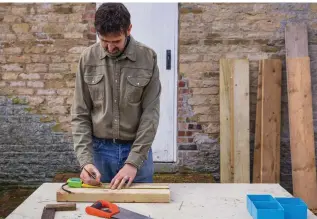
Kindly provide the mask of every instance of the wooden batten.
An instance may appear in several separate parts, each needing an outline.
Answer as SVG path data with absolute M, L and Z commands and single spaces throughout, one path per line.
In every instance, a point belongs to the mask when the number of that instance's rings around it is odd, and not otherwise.
M 56 194 L 56 198 L 58 202 L 94 202 L 98 200 L 106 200 L 111 202 L 124 203 L 166 203 L 170 202 L 170 190 L 168 186 L 164 184 L 149 184 L 146 183 L 142 184 L 137 184 L 133 185 L 129 188 L 125 188 L 118 190 L 114 190 L 106 188 L 71 188 L 66 185 L 64 188 L 72 193 L 65 192 L 61 187 Z
M 250 183 L 250 160 L 249 156 L 250 152 L 249 139 L 249 63 L 247 59 L 221 59 L 220 62 L 220 170 L 221 174 L 220 178 L 222 183 Z
M 317 188 L 316 175 L 315 152 L 314 132 L 313 121 L 312 97 L 311 84 L 310 59 L 308 53 L 308 43 L 307 28 L 305 24 L 288 24 L 285 31 L 286 57 L 287 77 L 288 97 L 290 144 L 292 165 L 293 191 L 294 196 L 302 198 L 311 209 L 317 209 Z

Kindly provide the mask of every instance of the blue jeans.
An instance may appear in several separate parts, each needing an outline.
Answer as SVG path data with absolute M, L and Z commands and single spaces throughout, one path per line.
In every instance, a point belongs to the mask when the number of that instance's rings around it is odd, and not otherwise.
M 93 137 L 93 152 L 94 164 L 101 174 L 101 181 L 104 183 L 109 183 L 123 166 L 129 154 L 131 148 L 131 144 L 116 144 L 109 140 L 101 139 Z M 143 164 L 141 168 L 137 172 L 137 174 L 133 182 L 136 183 L 152 183 L 153 181 L 154 166 L 153 164 L 152 149 L 149 150 L 148 158 Z

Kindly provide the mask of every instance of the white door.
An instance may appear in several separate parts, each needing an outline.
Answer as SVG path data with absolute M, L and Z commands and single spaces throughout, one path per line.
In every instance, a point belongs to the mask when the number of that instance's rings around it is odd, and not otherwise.
M 154 49 L 158 56 L 158 64 L 160 72 L 160 78 L 162 85 L 161 103 L 160 112 L 160 121 L 156 137 L 152 146 L 153 150 L 153 157 L 156 162 L 176 162 L 177 138 L 177 58 L 178 28 L 178 3 L 124 3 L 128 9 L 131 15 L 132 30 L 131 33 L 134 38 Z M 101 4 L 97 3 L 97 9 Z

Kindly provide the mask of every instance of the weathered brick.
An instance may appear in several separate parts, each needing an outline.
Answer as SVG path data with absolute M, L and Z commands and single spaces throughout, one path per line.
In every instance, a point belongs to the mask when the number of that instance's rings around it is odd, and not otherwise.
M 69 21 L 69 16 L 65 14 L 53 14 L 49 16 L 48 21 L 51 22 L 61 22 L 65 23 Z
M 71 63 L 70 66 L 71 73 L 76 73 L 78 70 L 78 63 Z
M 73 95 L 73 89 L 67 88 L 63 89 L 58 89 L 57 92 L 58 95 L 69 96 Z
M 23 65 L 17 64 L 8 64 L 4 65 L 1 65 L 1 69 L 4 71 L 11 72 L 19 72 L 23 71 L 24 68 Z
M 10 23 L 17 22 L 15 23 L 20 23 L 22 22 L 22 18 L 19 16 L 7 14 L 7 15 L 4 16 L 3 22 Z
M 65 31 L 64 29 L 64 25 L 53 23 L 46 23 L 43 27 L 43 31 L 46 33 L 60 33 Z
M 18 78 L 18 74 L 13 72 L 5 72 L 3 73 L 2 74 L 2 80 L 16 80 Z
M 199 105 L 208 104 L 215 105 L 219 104 L 219 95 L 194 95 L 194 96 L 188 99 L 188 104 L 193 105 Z
M 51 60 L 49 55 L 38 54 L 34 54 L 36 55 L 31 55 L 32 62 L 37 63 L 43 63 L 41 64 L 46 63 L 50 63 L 51 61 Z M 44 48 L 43 49 L 44 51 Z
M 7 62 L 12 63 L 30 63 L 31 61 L 31 57 L 27 55 L 21 55 L 19 56 L 10 56 L 7 58 Z
M 2 42 L 6 42 L 15 41 L 17 38 L 18 37 L 14 34 L 9 33 L 7 34 L 1 33 L 0 35 L 0 39 Z
M 6 59 L 5 56 L 1 55 L 0 56 L 0 64 L 2 64 L 6 63 Z
M 40 75 L 37 73 L 21 73 L 20 75 L 19 73 L 19 78 L 23 79 L 24 80 L 33 80 L 40 79 Z
M 219 82 L 218 77 L 214 77 L 209 80 L 189 80 L 188 87 L 195 88 L 203 88 L 215 86 L 219 86 Z
M 25 88 L 16 88 L 15 91 L 16 94 L 25 95 L 33 95 L 34 94 L 34 90 L 33 89 Z
M 47 16 L 49 15 L 39 14 L 35 14 L 37 15 L 32 15 L 24 16 L 24 21 L 28 23 L 43 23 L 49 21 L 50 23 L 49 18 L 53 15 Z
M 213 133 L 211 134 L 219 133 L 220 131 L 220 124 L 218 123 L 212 122 L 214 123 L 207 124 L 209 125 L 204 125 L 203 127 L 203 131 L 206 133 Z
M 47 72 L 48 70 L 48 68 L 46 64 L 27 64 L 26 66 L 26 70 L 29 72 L 35 72 L 33 73 L 42 72 Z
M 205 88 L 192 88 L 192 92 L 194 95 L 197 94 L 218 94 L 219 92 L 219 87 L 213 86 L 215 87 Z
M 64 115 L 68 113 L 68 107 L 64 106 L 55 106 L 51 108 L 50 111 L 54 114 Z
M 48 96 L 46 97 L 45 98 L 46 102 L 47 100 L 47 105 L 50 106 L 54 106 L 59 105 L 57 106 L 63 105 L 65 101 L 65 97 L 55 96 Z
M 24 87 L 26 85 L 25 81 L 11 81 L 10 84 L 11 87 Z
M 185 74 L 199 72 L 203 72 L 210 71 L 212 68 L 212 63 L 208 62 L 196 62 L 192 63 L 186 63 L 180 64 L 180 72 L 184 73 Z
M 37 91 L 37 95 L 55 95 L 56 94 L 56 90 L 52 89 L 40 89 L 38 90 Z
M 43 101 L 45 100 L 44 97 L 36 96 L 29 96 L 27 97 L 28 101 L 28 104 L 32 106 L 37 106 L 45 102 Z
M 69 33 L 65 33 L 64 36 L 65 39 L 79 39 L 84 37 L 83 33 L 77 32 L 67 32 Z
M 23 41 L 28 41 L 29 42 L 35 40 L 35 38 L 32 33 L 23 33 L 25 34 L 18 35 L 18 40 L 22 42 Z
M 51 12 L 54 12 L 54 9 L 52 4 L 38 4 L 37 7 L 37 13 L 40 14 L 47 14 Z
M 21 15 L 26 15 L 27 13 L 27 8 L 25 4 L 25 7 L 12 7 L 12 14 L 14 15 L 23 16 Z
M 49 72 L 65 72 L 69 70 L 69 64 L 65 63 L 60 63 L 56 64 L 50 64 L 49 67 Z
M 51 56 L 50 57 L 52 62 L 55 63 L 65 62 L 65 57 L 58 55 L 53 55 Z
M 9 24 L 1 24 L 0 22 L 0 28 L 2 33 L 7 34 L 12 33 L 10 29 L 10 28 Z
M 68 97 L 66 100 L 66 104 L 71 105 L 73 104 L 73 97 Z
M 72 81 L 66 81 L 66 84 L 68 88 L 74 88 L 75 86 L 75 81 L 74 80 Z
M 79 55 L 77 54 L 70 54 L 65 57 L 65 61 L 70 63 L 71 62 L 78 62 L 79 60 Z
M 77 22 L 82 20 L 82 14 L 80 13 L 76 13 L 78 14 L 69 14 L 69 21 L 72 22 Z
M 33 53 L 38 54 L 43 53 L 45 52 L 47 48 L 43 45 L 37 44 L 39 45 L 33 46 L 27 46 L 24 48 L 24 52 L 27 53 Z
M 46 53 L 49 54 L 59 54 L 64 53 L 68 50 L 67 49 L 65 46 L 63 47 L 53 45 L 51 46 L 46 49 Z
M 12 26 L 12 30 L 16 33 L 20 33 L 18 34 L 23 33 L 27 33 L 30 29 L 30 28 L 29 24 L 25 23 L 21 23 L 19 24 L 13 24 Z
M 66 85 L 65 81 L 61 80 L 63 81 L 59 80 L 57 81 L 49 80 L 51 81 L 46 81 L 45 83 L 45 87 L 48 88 L 56 88 L 54 89 L 59 88 L 65 88 L 66 86 Z
M 67 24 L 64 31 L 67 32 L 73 32 L 82 33 L 86 30 L 88 29 L 88 24 L 76 23 L 71 23 Z
M 8 84 L 4 81 L 0 81 L 0 87 L 6 87 L 7 85 Z
M 22 50 L 20 47 L 7 47 L 9 48 L 4 48 L 3 50 L 3 54 L 7 55 L 16 54 L 21 54 Z
M 64 77 L 64 75 L 59 73 L 46 73 L 48 74 L 43 74 L 43 75 L 44 80 L 48 80 L 63 79 Z
M 28 81 L 27 84 L 28 87 L 39 88 L 43 88 L 44 86 L 44 82 L 42 81 Z
M 39 24 L 35 24 L 31 26 L 31 28 L 30 32 L 34 33 L 43 32 L 44 27 L 45 23 L 37 23 Z
M 198 122 L 215 122 L 219 123 L 220 121 L 220 119 L 219 112 L 216 113 L 212 115 L 199 115 L 198 118 Z

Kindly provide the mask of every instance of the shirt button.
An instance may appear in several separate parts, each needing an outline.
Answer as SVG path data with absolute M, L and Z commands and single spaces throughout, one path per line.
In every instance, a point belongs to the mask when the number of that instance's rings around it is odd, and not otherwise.
M 93 84 L 95 81 L 92 81 Z

